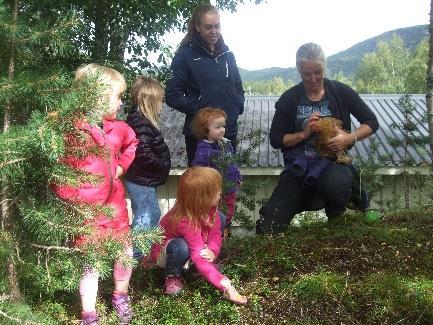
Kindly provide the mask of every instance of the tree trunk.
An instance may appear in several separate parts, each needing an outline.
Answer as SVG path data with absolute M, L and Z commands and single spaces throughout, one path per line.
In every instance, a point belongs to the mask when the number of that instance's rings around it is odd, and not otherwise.
M 126 36 L 124 31 L 118 33 L 122 35 L 120 35 L 116 37 L 112 36 L 110 42 L 110 52 L 109 56 L 111 60 L 121 63 L 123 62 L 126 47 L 127 37 L 128 39 L 128 34 L 126 34 Z M 119 28 L 123 28 L 121 27 L 119 26 Z
M 95 32 L 92 51 L 91 54 L 92 59 L 96 62 L 103 64 L 107 57 L 108 49 L 108 43 L 109 41 L 107 36 L 109 31 L 108 30 L 108 25 L 106 17 L 106 4 L 103 2 L 98 2 L 95 7 L 89 9 L 90 13 L 89 16 L 94 18 L 90 19 L 95 23 Z
M 12 231 L 13 226 L 13 214 L 11 208 L 11 202 L 7 188 L 8 181 L 5 175 L 1 175 L 1 204 L 2 220 L 1 224 L 3 229 Z M 19 287 L 16 266 L 12 253 L 8 258 L 7 262 L 8 276 L 10 295 L 13 300 L 20 300 L 22 296 Z M 8 69 L 8 80 L 12 81 L 14 78 L 16 53 L 15 35 L 10 41 L 10 57 Z M 11 113 L 12 105 L 8 102 L 5 108 L 3 127 L 3 132 L 7 132 L 9 130 L 11 121 Z M 19 0 L 14 0 L 12 4 L 13 20 L 12 24 L 14 29 L 16 28 L 18 12 Z
M 433 155 L 433 0 L 431 0 L 430 7 L 430 12 L 429 35 L 429 52 L 428 57 L 427 80 L 427 84 L 426 99 L 427 111 L 429 130 L 429 140 L 430 152 L 431 158 Z

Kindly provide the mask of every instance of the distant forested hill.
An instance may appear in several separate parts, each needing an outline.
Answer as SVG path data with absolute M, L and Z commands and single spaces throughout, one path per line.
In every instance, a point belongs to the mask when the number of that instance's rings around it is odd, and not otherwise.
M 416 26 L 392 30 L 358 43 L 345 50 L 328 57 L 328 69 L 331 76 L 340 71 L 348 78 L 352 78 L 356 71 L 365 53 L 376 51 L 376 43 L 381 40 L 385 41 L 389 41 L 394 33 L 404 41 L 405 46 L 411 50 L 414 50 L 421 40 L 428 38 L 428 25 L 419 25 Z M 300 79 L 295 67 L 287 68 L 274 67 L 251 71 L 240 69 L 241 76 L 243 81 L 252 80 L 269 80 L 275 77 L 281 77 L 286 81 L 289 79 L 297 83 Z

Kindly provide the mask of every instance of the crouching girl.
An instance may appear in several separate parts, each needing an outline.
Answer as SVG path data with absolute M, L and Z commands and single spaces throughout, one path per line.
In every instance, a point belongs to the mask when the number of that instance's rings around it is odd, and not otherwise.
M 179 294 L 182 289 L 182 280 L 181 276 L 183 268 L 190 259 L 200 273 L 206 280 L 223 293 L 225 298 L 237 304 L 244 304 L 248 301 L 245 296 L 240 295 L 227 277 L 219 272 L 214 263 L 220 251 L 222 243 L 222 229 L 224 229 L 225 219 L 218 211 L 218 204 L 221 196 L 222 178 L 217 170 L 207 167 L 194 167 L 186 170 L 180 179 L 175 206 L 161 219 L 160 225 L 163 229 L 165 238 L 162 243 L 152 246 L 152 257 L 158 266 L 165 268 L 165 280 L 164 293 L 171 295 Z

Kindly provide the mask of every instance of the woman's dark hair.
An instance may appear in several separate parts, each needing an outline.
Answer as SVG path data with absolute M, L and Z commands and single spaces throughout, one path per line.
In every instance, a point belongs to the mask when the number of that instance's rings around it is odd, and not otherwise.
M 198 6 L 194 9 L 194 10 L 191 17 L 188 22 L 187 32 L 186 34 L 180 43 L 179 46 L 180 47 L 188 43 L 191 39 L 193 35 L 195 28 L 196 25 L 200 25 L 202 17 L 208 13 L 211 12 L 218 14 L 219 14 L 218 8 L 212 5 L 206 4 L 202 4 Z

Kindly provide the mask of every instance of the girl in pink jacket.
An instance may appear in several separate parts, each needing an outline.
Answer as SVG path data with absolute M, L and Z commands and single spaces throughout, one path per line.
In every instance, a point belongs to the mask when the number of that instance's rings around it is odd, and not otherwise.
M 161 219 L 160 225 L 163 229 L 165 238 L 162 243 L 152 245 L 152 259 L 159 266 L 165 268 L 166 279 L 164 292 L 169 295 L 179 294 L 182 288 L 181 272 L 189 258 L 202 276 L 215 287 L 224 293 L 224 297 L 237 304 L 244 304 L 248 301 L 245 296 L 240 296 L 227 277 L 219 272 L 214 263 L 220 251 L 222 243 L 222 232 L 225 222 L 225 217 L 219 213 L 217 207 L 221 196 L 222 178 L 217 170 L 207 167 L 193 167 L 186 170 L 180 178 L 175 206 Z
M 62 199 L 78 204 L 87 204 L 93 206 L 108 206 L 112 212 L 109 217 L 102 213 L 94 218 L 84 222 L 92 230 L 90 234 L 82 235 L 75 240 L 75 244 L 80 247 L 87 244 L 97 243 L 102 239 L 110 237 L 124 244 L 127 254 L 132 256 L 131 244 L 128 236 L 129 222 L 126 205 L 124 188 L 119 177 L 124 174 L 134 158 L 137 142 L 134 131 L 124 122 L 116 120 L 116 115 L 121 103 L 121 97 L 126 88 L 126 83 L 122 75 L 116 70 L 96 64 L 89 64 L 77 69 L 75 78 L 78 82 L 88 80 L 94 81 L 102 87 L 100 98 L 101 107 L 94 107 L 92 113 L 102 111 L 101 121 L 100 125 L 90 125 L 85 118 L 76 120 L 76 130 L 65 137 L 65 157 L 61 160 L 65 165 L 88 173 L 97 177 L 98 182 L 84 182 L 76 186 L 61 184 L 52 185 L 55 192 Z M 114 264 L 114 280 L 115 288 L 112 299 L 112 303 L 123 325 L 128 323 L 132 316 L 132 310 L 129 304 L 128 289 L 132 269 L 124 267 L 119 261 Z M 80 282 L 80 291 L 82 307 L 82 324 L 98 324 L 98 318 L 95 307 L 98 288 L 98 272 L 90 267 L 86 267 Z M 79 149 L 81 155 L 76 155 Z

